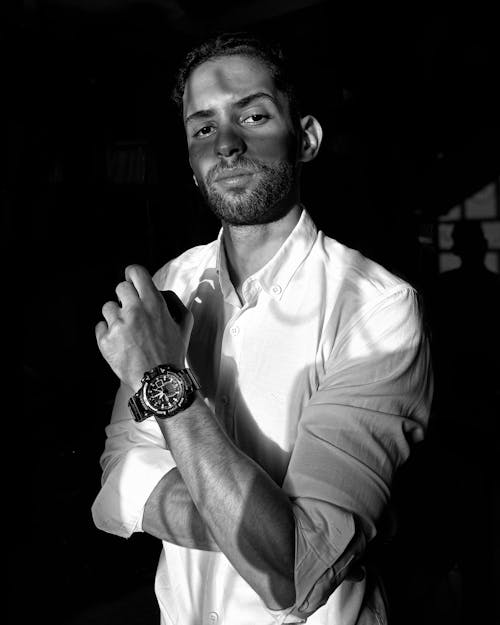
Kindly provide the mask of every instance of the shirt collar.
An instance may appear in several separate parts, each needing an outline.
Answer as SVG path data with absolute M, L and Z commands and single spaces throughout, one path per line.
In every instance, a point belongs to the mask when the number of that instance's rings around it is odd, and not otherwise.
M 248 277 L 243 286 L 243 292 L 246 284 L 257 283 L 271 298 L 280 300 L 296 271 L 311 249 L 316 239 L 317 229 L 306 209 L 302 207 L 301 215 L 295 227 L 274 256 L 259 271 Z M 217 269 L 222 293 L 225 299 L 230 300 L 237 296 L 229 276 L 223 242 L 223 229 L 221 228 L 217 241 Z

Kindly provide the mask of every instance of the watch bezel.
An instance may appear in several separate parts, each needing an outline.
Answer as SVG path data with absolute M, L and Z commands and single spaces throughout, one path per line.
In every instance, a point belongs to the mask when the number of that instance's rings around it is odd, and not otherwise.
M 128 400 L 128 406 L 135 422 L 139 423 L 151 417 L 157 417 L 161 419 L 166 419 L 175 415 L 191 405 L 196 395 L 196 391 L 200 389 L 200 385 L 193 371 L 189 368 L 180 369 L 170 364 L 159 365 L 144 373 L 141 383 L 141 388 Z M 182 386 L 182 394 L 179 403 L 171 409 L 162 410 L 155 408 L 146 398 L 148 384 L 157 377 L 165 374 L 170 374 L 175 376 Z
M 141 399 L 146 410 L 150 411 L 156 416 L 161 417 L 172 416 L 182 409 L 188 402 L 188 397 L 190 389 L 186 383 L 185 378 L 179 372 L 172 369 L 168 369 L 163 367 L 153 375 L 149 375 L 147 379 L 145 380 L 141 389 Z M 168 376 L 175 379 L 181 387 L 181 396 L 179 401 L 171 408 L 161 409 L 154 406 L 150 401 L 148 397 L 148 390 L 153 381 L 163 376 L 166 377 Z

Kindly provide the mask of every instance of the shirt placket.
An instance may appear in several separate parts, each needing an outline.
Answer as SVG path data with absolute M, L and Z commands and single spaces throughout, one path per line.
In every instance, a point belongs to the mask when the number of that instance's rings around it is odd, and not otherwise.
M 229 436 L 233 437 L 234 433 L 234 417 L 237 369 L 240 353 L 241 318 L 243 309 L 236 309 L 226 324 L 223 333 L 221 345 L 221 355 L 216 396 L 216 413 L 219 419 Z
M 234 432 L 235 426 L 234 422 L 237 405 L 237 394 L 238 372 L 244 335 L 246 312 L 255 303 L 261 288 L 259 282 L 249 279 L 243 286 L 243 294 L 245 302 L 243 306 L 233 308 L 232 313 L 224 328 L 221 345 L 221 356 L 216 398 L 216 413 L 227 432 L 234 440 Z

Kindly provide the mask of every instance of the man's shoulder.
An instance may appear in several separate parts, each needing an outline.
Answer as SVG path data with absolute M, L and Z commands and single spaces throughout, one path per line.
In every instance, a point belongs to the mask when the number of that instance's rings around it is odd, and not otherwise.
M 362 351 L 369 345 L 382 353 L 396 353 L 401 346 L 417 344 L 421 339 L 425 327 L 423 323 L 423 310 L 420 297 L 415 288 L 407 281 L 361 253 L 325 236 L 326 266 L 327 301 L 331 304 L 331 314 L 328 325 L 335 337 L 335 354 L 339 354 L 345 346 L 349 346 L 350 354 L 358 353 L 359 359 L 366 352 Z
M 340 284 L 342 291 L 348 291 L 352 296 L 357 294 L 363 300 L 371 300 L 386 296 L 398 290 L 414 291 L 413 287 L 404 279 L 362 253 L 328 236 L 323 235 L 320 247 L 327 274 Z
M 159 290 L 173 289 L 176 282 L 189 282 L 196 276 L 209 268 L 215 269 L 217 260 L 218 241 L 216 240 L 206 244 L 198 245 L 187 250 L 178 256 L 172 259 L 156 271 L 153 277 L 153 281 Z

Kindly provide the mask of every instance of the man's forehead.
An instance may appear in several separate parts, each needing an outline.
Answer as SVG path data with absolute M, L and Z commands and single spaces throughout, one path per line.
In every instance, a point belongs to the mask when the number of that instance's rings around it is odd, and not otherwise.
M 207 109 L 223 102 L 237 101 L 254 92 L 266 92 L 279 99 L 279 93 L 276 87 L 270 70 L 263 62 L 246 56 L 234 55 L 208 60 L 193 70 L 186 82 L 183 98 L 184 117 L 199 109 Z

